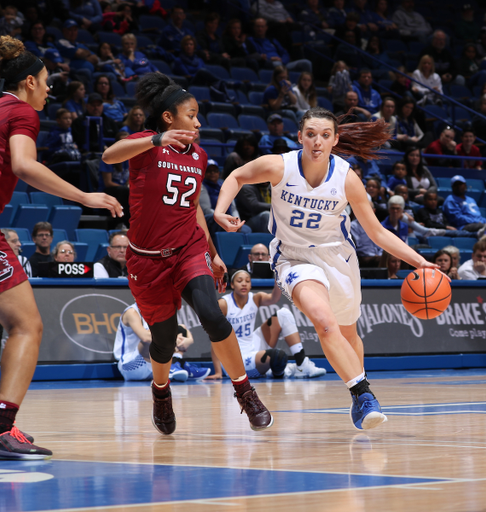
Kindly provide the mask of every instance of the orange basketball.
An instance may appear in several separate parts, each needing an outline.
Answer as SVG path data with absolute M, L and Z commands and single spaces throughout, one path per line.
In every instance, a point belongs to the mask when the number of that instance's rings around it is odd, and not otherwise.
M 445 311 L 449 305 L 451 300 L 451 287 L 447 278 L 440 271 L 433 269 L 428 268 L 424 269 L 418 269 L 410 273 L 404 281 L 401 288 L 401 299 L 404 306 L 407 311 L 419 319 L 432 319 L 437 317 Z

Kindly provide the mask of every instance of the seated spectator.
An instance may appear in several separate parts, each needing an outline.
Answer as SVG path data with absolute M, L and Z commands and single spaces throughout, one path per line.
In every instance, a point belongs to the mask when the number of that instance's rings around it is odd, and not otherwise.
M 68 85 L 67 92 L 67 97 L 63 103 L 63 107 L 67 109 L 71 114 L 73 121 L 78 117 L 84 115 L 86 107 L 85 100 L 86 89 L 83 83 L 78 81 L 73 81 Z
M 204 29 L 200 31 L 196 34 L 196 39 L 199 46 L 198 54 L 206 64 L 212 64 L 221 65 L 228 69 L 230 68 L 231 58 L 229 54 L 224 51 L 222 40 L 217 33 L 218 28 L 221 17 L 218 13 L 214 12 L 208 14 L 205 19 L 204 25 Z
M 14 229 L 8 228 L 2 228 L 1 231 L 5 237 L 5 239 L 18 259 L 28 278 L 32 277 L 32 269 L 31 265 L 29 261 L 26 257 L 21 255 L 21 247 L 22 245 L 17 233 Z
M 439 138 L 431 143 L 425 150 L 425 154 L 446 155 L 457 155 L 457 145 L 454 139 L 455 137 L 455 132 L 451 127 L 446 127 L 441 133 Z M 428 157 L 427 160 L 428 165 L 446 167 L 460 167 L 461 162 L 457 159 L 441 158 L 432 158 Z
M 356 217 L 351 223 L 351 234 L 355 244 L 360 267 L 369 268 L 375 268 L 379 266 L 383 249 L 374 243 L 369 237 Z M 373 210 L 375 210 L 373 201 L 369 201 Z
M 432 137 L 429 134 L 426 136 L 418 124 L 415 118 L 416 103 L 414 99 L 406 95 L 399 103 L 397 111 L 397 140 L 400 135 L 399 143 L 404 150 L 407 146 L 424 147 L 425 143 Z
M 83 81 L 86 86 L 86 81 L 90 82 L 94 71 L 99 62 L 97 55 L 90 50 L 86 45 L 77 41 L 79 30 L 78 23 L 72 19 L 68 19 L 63 24 L 62 32 L 64 36 L 55 43 L 60 54 L 69 64 L 70 68 L 78 74 L 82 73 L 83 77 Z
M 107 255 L 94 264 L 94 278 L 124 278 L 128 277 L 128 272 L 126 266 L 126 251 L 128 247 L 128 239 L 125 231 L 119 231 L 111 234 L 109 238 L 109 246 L 107 249 Z
M 383 119 L 389 126 L 390 133 L 392 134 L 393 139 L 401 140 L 406 137 L 402 134 L 397 134 L 397 118 L 395 114 L 395 110 L 396 106 L 394 98 L 388 96 L 383 99 L 379 112 L 378 112 L 372 116 L 372 120 Z M 389 143 L 387 147 L 392 147 Z
M 481 60 L 477 54 L 476 45 L 471 43 L 465 45 L 462 51 L 461 56 L 456 62 L 456 68 L 459 74 L 465 78 L 467 84 L 471 87 L 476 86 L 480 77 L 486 73 L 483 69 L 480 72 Z
M 357 93 L 353 90 L 345 93 L 344 98 L 344 107 L 342 111 L 335 112 L 337 117 L 345 116 L 340 122 L 344 123 L 363 122 L 368 121 L 371 116 L 371 112 L 364 108 L 358 106 L 358 102 L 359 98 Z
M 111 119 L 104 114 L 103 100 L 100 94 L 93 93 L 89 95 L 86 107 L 86 114 L 81 116 L 74 120 L 72 127 L 73 139 L 82 153 L 87 152 L 102 152 L 105 145 L 104 138 L 109 138 L 114 139 L 118 129 L 116 122 Z M 89 148 L 86 147 L 86 132 L 85 121 L 88 116 L 101 118 L 103 123 L 103 131 L 101 144 L 100 148 L 100 137 L 98 131 L 99 124 L 92 120 L 90 124 L 89 135 Z
M 471 128 L 467 127 L 462 130 L 461 139 L 463 141 L 456 146 L 456 154 L 460 156 L 475 157 L 481 157 L 481 153 L 478 147 L 474 143 L 476 139 L 474 131 Z M 462 160 L 461 164 L 463 168 L 470 169 L 482 170 L 483 164 L 482 160 Z
M 380 260 L 380 268 L 386 268 L 388 272 L 388 279 L 401 279 L 397 276 L 397 272 L 400 270 L 402 261 L 398 258 L 390 254 L 383 250 L 382 256 Z
M 134 34 L 129 33 L 122 36 L 122 51 L 118 56 L 125 68 L 125 75 L 127 78 L 137 76 L 141 76 L 151 72 L 158 72 L 158 70 L 149 60 L 143 52 L 137 51 L 137 40 Z
M 74 142 L 71 128 L 72 122 L 72 115 L 66 108 L 59 108 L 56 113 L 56 117 L 57 127 L 53 127 L 46 142 L 47 149 L 44 153 L 44 157 L 51 165 L 59 162 L 74 161 L 81 161 L 81 154 L 78 147 Z
M 271 69 L 278 66 L 286 66 L 289 71 L 303 71 L 312 72 L 312 63 L 306 59 L 297 60 L 290 62 L 290 57 L 288 53 L 277 40 L 267 38 L 266 35 L 268 28 L 267 22 L 264 18 L 258 17 L 253 22 L 254 36 L 247 39 L 253 46 L 256 52 L 259 56 L 259 64 Z
M 296 97 L 297 101 L 295 105 L 297 109 L 297 116 L 299 121 L 304 113 L 309 109 L 317 106 L 317 94 L 314 82 L 313 74 L 306 72 L 302 72 L 296 84 L 292 87 L 292 91 Z
M 392 165 L 391 175 L 388 180 L 387 185 L 387 190 L 393 194 L 393 191 L 397 185 L 403 185 L 407 186 L 406 178 L 407 170 L 404 161 L 397 161 Z
M 447 47 L 447 35 L 440 29 L 434 31 L 431 43 L 422 50 L 421 56 L 428 55 L 433 59 L 435 66 L 435 72 L 441 77 L 442 84 L 455 83 L 459 85 L 464 85 L 465 81 L 463 76 L 457 74 L 457 71 L 454 58 L 452 52 Z
M 125 68 L 124 64 L 120 58 L 115 58 L 110 44 L 106 42 L 100 44 L 98 48 L 98 53 L 97 53 L 99 60 L 97 69 L 100 71 L 112 73 L 114 75 L 122 82 L 126 82 Z
M 3 10 L 3 17 L 0 17 L 0 35 L 9 35 L 15 38 L 21 34 L 24 21 L 23 15 L 19 16 L 18 9 L 13 5 L 7 5 Z M 0 9 L 0 15 L 2 12 Z
M 130 3 L 123 2 L 118 4 L 116 8 L 116 15 L 110 20 L 105 22 L 103 27 L 105 31 L 110 31 L 122 35 L 126 33 L 132 33 L 139 30 L 139 26 L 131 6 Z
M 252 133 L 247 135 L 244 135 L 239 138 L 232 152 L 227 156 L 224 164 L 223 179 L 226 179 L 233 170 L 258 157 L 261 155 L 256 138 Z
M 476 135 L 481 139 L 486 140 L 486 94 L 482 94 L 480 101 L 479 110 L 479 114 L 475 115 L 472 120 L 472 127 Z M 484 155 L 484 149 L 483 152 Z
M 162 29 L 162 34 L 159 43 L 163 48 L 169 52 L 177 54 L 180 50 L 181 46 L 181 42 L 183 38 L 189 35 L 194 36 L 193 31 L 188 27 L 184 23 L 186 16 L 184 9 L 178 6 L 174 6 L 171 10 L 169 23 Z
M 471 280 L 486 279 L 486 240 L 480 240 L 474 245 L 473 249 L 472 258 L 461 265 L 458 270 L 458 273 L 461 279 L 466 280 Z
M 375 5 L 373 16 L 373 21 L 377 26 L 379 30 L 380 36 L 386 38 L 400 38 L 397 25 L 393 21 L 389 15 L 388 2 L 387 0 L 378 0 Z
M 264 183 L 253 185 L 243 185 L 236 197 L 236 205 L 240 214 L 241 219 L 245 221 L 247 225 L 251 228 L 253 232 L 268 233 L 268 225 L 271 206 L 270 202 L 271 198 L 270 193 L 271 193 L 269 183 Z
M 76 251 L 74 245 L 70 242 L 66 240 L 57 243 L 52 253 L 54 262 L 74 262 L 76 258 Z
M 230 56 L 231 61 L 231 66 L 238 67 L 248 67 L 258 73 L 259 66 L 258 61 L 262 59 L 251 42 L 247 39 L 247 35 L 242 31 L 241 20 L 234 18 L 229 20 L 222 37 L 222 45 L 224 52 Z
M 439 75 L 435 73 L 434 60 L 428 55 L 423 55 L 420 60 L 417 69 L 413 72 L 412 77 L 420 83 L 414 82 L 412 85 L 412 91 L 422 98 L 417 103 L 422 105 L 431 104 L 442 103 L 442 98 L 436 95 L 433 91 L 429 90 L 426 86 L 443 95 L 442 83 Z
M 53 259 L 50 248 L 53 236 L 53 230 L 52 225 L 48 222 L 39 222 L 34 225 L 32 233 L 32 239 L 35 244 L 36 248 L 35 252 L 29 259 L 32 270 L 32 277 L 39 277 L 39 269 L 38 264 L 42 262 L 48 262 L 53 261 Z
M 331 97 L 334 111 L 342 110 L 346 111 L 344 104 L 344 100 L 346 93 L 352 91 L 352 85 L 347 64 L 343 60 L 339 60 L 332 65 L 331 74 L 327 89 Z M 356 100 L 356 106 L 357 104 L 357 98 Z
M 395 195 L 388 200 L 388 215 L 381 223 L 385 228 L 400 238 L 404 243 L 408 242 L 409 225 L 402 221 L 405 204 L 404 200 L 400 195 Z
M 283 135 L 284 131 L 284 127 L 283 120 L 282 116 L 277 113 L 270 115 L 267 120 L 267 124 L 269 132 L 269 135 L 263 135 L 259 143 L 259 147 L 263 155 L 264 154 L 270 154 L 272 145 L 277 139 L 281 139 L 285 140 L 289 148 L 294 149 L 299 149 L 300 147 L 297 143 L 287 137 Z
M 381 184 L 385 183 L 385 178 L 381 172 L 378 164 L 376 160 L 365 160 L 359 157 L 348 157 L 347 160 L 350 166 L 356 164 L 360 167 L 365 180 L 372 178 L 378 179 Z M 379 192 L 385 196 L 386 194 L 386 189 L 382 184 Z
M 186 35 L 181 41 L 181 51 L 178 57 L 175 58 L 173 70 L 175 74 L 184 76 L 190 81 L 191 85 L 197 85 L 210 86 L 215 84 L 221 80 L 206 69 L 203 61 L 196 53 L 196 39 L 190 35 Z
M 99 168 L 99 175 L 98 192 L 103 192 L 116 198 L 123 208 L 123 220 L 126 225 L 129 225 L 130 217 L 129 194 L 129 165 L 128 160 L 117 164 L 107 164 L 100 159 Z M 125 139 L 129 135 L 127 131 L 121 131 L 116 134 L 115 141 Z
M 113 352 L 115 358 L 118 362 L 118 368 L 125 381 L 134 381 L 150 380 L 153 378 L 149 347 L 152 341 L 152 336 L 148 325 L 142 316 L 136 302 L 123 311 L 117 330 Z M 192 344 L 194 340 L 192 335 L 185 325 L 179 324 L 175 349 L 169 374 L 170 380 L 185 382 L 188 378 L 195 379 L 202 379 L 210 373 L 210 368 L 200 368 L 183 360 L 183 355 Z
M 475 43 L 480 36 L 481 25 L 477 22 L 472 4 L 470 3 L 466 3 L 462 5 L 461 12 L 461 19 L 455 23 L 455 35 L 458 40 L 463 43 L 471 42 Z
M 335 29 L 340 26 L 344 24 L 346 20 L 347 12 L 344 7 L 345 3 L 345 0 L 333 0 L 333 6 L 329 8 L 328 15 L 329 23 L 330 27 Z
M 367 38 L 371 38 L 371 34 L 378 32 L 379 28 L 375 21 L 375 17 L 370 9 L 366 7 L 367 0 L 353 0 L 351 7 L 349 8 L 349 12 L 353 12 L 359 15 L 359 19 L 358 26 L 362 33 L 366 35 Z
M 358 26 L 360 18 L 359 14 L 354 12 L 347 12 L 346 17 L 343 24 L 336 26 L 335 37 L 350 42 L 346 36 L 347 33 L 349 32 L 353 33 L 354 37 L 354 42 L 353 44 L 360 48 L 363 34 L 359 26 Z M 350 64 L 349 62 L 346 63 Z
M 445 250 L 451 255 L 452 261 L 452 266 L 458 268 L 460 267 L 460 263 L 461 257 L 460 250 L 456 246 L 450 245 L 443 248 L 443 250 Z
M 328 14 L 326 10 L 320 4 L 320 0 L 306 0 L 306 6 L 300 13 L 298 17 L 298 21 L 302 23 L 306 26 L 306 31 L 313 31 L 317 27 L 324 29 L 330 28 L 328 21 Z
M 403 211 L 413 220 L 415 220 L 414 209 L 420 205 L 413 201 L 409 200 L 408 188 L 406 184 L 397 184 L 393 190 L 393 195 L 397 195 L 402 197 L 404 199 L 405 203 Z
M 471 232 L 478 232 L 478 237 L 482 236 L 486 219 L 482 215 L 475 200 L 471 197 L 466 195 L 467 185 L 465 178 L 459 174 L 450 179 L 451 181 L 452 194 L 445 199 L 443 206 L 444 211 L 451 225 L 459 229 Z
M 449 224 L 447 219 L 445 216 L 442 208 L 438 206 L 438 196 L 435 190 L 425 191 L 423 198 L 423 207 L 417 210 L 416 215 L 416 221 L 422 224 L 426 227 L 431 228 L 445 229 L 451 231 L 456 231 L 457 229 Z
M 353 30 L 345 30 L 342 36 L 343 42 L 337 44 L 334 55 L 334 61 L 344 61 L 349 68 L 355 73 L 362 65 L 362 55 L 360 52 L 360 42 Z M 351 13 L 347 16 L 351 18 L 357 16 L 355 13 Z M 352 23 L 357 24 L 356 19 Z
M 365 187 L 366 191 L 370 197 L 372 202 L 374 206 L 376 217 L 377 215 L 378 220 L 382 221 L 386 218 L 387 214 L 387 204 L 385 199 L 382 194 L 382 190 L 381 181 L 375 178 L 367 179 Z
M 297 106 L 297 99 L 292 89 L 292 85 L 288 79 L 288 72 L 284 66 L 277 66 L 273 72 L 272 79 L 269 85 L 264 92 L 263 99 L 263 104 L 268 105 L 270 111 L 278 112 L 279 114 L 292 120 L 297 124 L 298 120 L 296 116 Z
M 130 135 L 144 130 L 145 116 L 144 111 L 139 106 L 135 105 L 135 106 L 131 108 L 120 130 L 121 131 L 126 131 Z
M 390 67 L 387 65 L 394 65 L 394 61 L 389 57 L 387 52 L 384 50 L 382 42 L 378 35 L 375 34 L 370 36 L 365 49 L 366 53 L 375 58 L 363 56 L 363 62 L 368 68 L 373 69 L 376 77 L 381 77 L 388 79 L 390 75 Z
M 414 0 L 402 0 L 400 5 L 394 13 L 392 17 L 392 20 L 398 28 L 399 33 L 402 38 L 413 39 L 417 39 L 421 41 L 425 41 L 427 36 L 432 32 L 431 26 L 422 15 L 415 11 L 414 10 Z
M 101 30 L 103 15 L 99 2 L 93 2 L 89 0 L 80 0 L 73 2 L 70 0 L 63 0 L 64 7 L 69 10 L 69 18 L 75 21 L 82 28 L 94 32 Z
M 445 249 L 441 249 L 435 253 L 431 261 L 439 266 L 439 270 L 446 275 L 451 279 L 456 280 L 461 279 L 458 273 L 458 268 L 454 266 L 451 254 Z
M 367 110 L 372 114 L 375 114 L 379 109 L 382 102 L 380 94 L 375 90 L 372 87 L 373 78 L 370 70 L 366 68 L 360 70 L 357 80 L 353 82 L 353 89 L 358 95 L 358 106 Z
M 398 72 L 394 73 L 395 78 L 390 87 L 391 92 L 395 93 L 399 97 L 409 96 L 413 99 L 419 99 L 421 98 L 416 98 L 412 88 L 413 83 L 410 79 L 407 73 L 405 66 L 399 66 L 396 68 Z
M 251 276 L 253 272 L 253 262 L 258 262 L 263 261 L 270 262 L 270 257 L 269 250 L 262 242 L 257 244 L 253 245 L 248 256 L 248 262 L 242 267 L 237 270 L 244 270 L 248 272 Z
M 420 150 L 416 147 L 410 146 L 405 150 L 404 162 L 407 170 L 406 179 L 410 197 L 416 202 L 420 204 L 423 202 L 423 196 L 428 190 L 437 192 L 437 183 L 431 172 L 429 170 L 425 165 Z
M 103 100 L 103 111 L 105 115 L 121 125 L 121 124 L 126 118 L 128 114 L 126 107 L 120 100 L 116 99 L 109 77 L 106 75 L 98 75 L 95 80 L 94 85 L 94 92 L 100 94 Z

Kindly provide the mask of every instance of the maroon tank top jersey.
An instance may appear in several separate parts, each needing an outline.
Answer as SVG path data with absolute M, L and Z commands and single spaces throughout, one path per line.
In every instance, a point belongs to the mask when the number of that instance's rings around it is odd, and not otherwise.
M 198 198 L 207 163 L 207 153 L 196 144 L 192 144 L 183 149 L 167 146 L 153 148 L 129 160 L 130 176 L 130 207 L 131 217 L 128 235 L 130 242 L 141 249 L 152 250 L 161 250 L 165 248 L 177 248 L 205 236 L 204 231 L 197 224 L 194 200 Z M 130 135 L 130 139 L 146 137 L 157 133 L 147 130 Z
M 40 124 L 39 117 L 35 110 L 27 103 L 8 93 L 4 93 L 0 100 L 0 214 L 4 209 L 5 205 L 9 203 L 18 180 L 18 178 L 13 174 L 11 164 L 11 156 L 9 142 L 11 136 L 19 134 L 26 135 L 36 141 L 39 132 Z

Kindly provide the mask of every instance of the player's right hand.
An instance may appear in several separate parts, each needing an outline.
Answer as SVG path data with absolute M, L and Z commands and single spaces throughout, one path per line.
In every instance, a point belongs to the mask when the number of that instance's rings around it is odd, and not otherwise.
M 108 209 L 111 213 L 112 217 L 121 217 L 124 215 L 122 206 L 115 198 L 104 193 L 85 193 L 85 199 L 82 204 L 88 207 L 97 209 L 98 208 Z
M 224 213 L 218 213 L 214 212 L 214 220 L 226 231 L 231 232 L 235 232 L 239 230 L 245 223 L 245 221 L 241 221 L 240 219 Z
M 170 130 L 164 133 L 161 142 L 161 146 L 173 145 L 177 147 L 183 148 L 187 145 L 193 143 L 198 136 L 198 131 L 178 130 Z

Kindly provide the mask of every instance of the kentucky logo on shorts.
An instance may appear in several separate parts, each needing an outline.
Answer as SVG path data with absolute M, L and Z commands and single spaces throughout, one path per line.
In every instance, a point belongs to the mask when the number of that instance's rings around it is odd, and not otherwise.
M 206 252 L 205 255 L 206 262 L 208 267 L 212 273 L 213 273 L 211 257 L 210 258 L 209 252 Z
M 8 261 L 7 256 L 7 254 L 2 251 L 0 251 L 0 282 L 5 280 L 9 278 L 13 275 L 13 268 Z
M 286 280 L 286 284 L 289 285 L 296 279 L 300 276 L 295 272 L 290 272 L 287 277 Z

